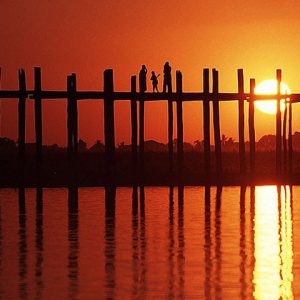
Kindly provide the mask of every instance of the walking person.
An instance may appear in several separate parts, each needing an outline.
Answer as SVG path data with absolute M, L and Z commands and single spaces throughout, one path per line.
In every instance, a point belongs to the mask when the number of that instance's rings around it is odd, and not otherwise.
M 168 88 L 168 92 L 172 92 L 172 88 L 171 71 L 171 65 L 170 67 L 169 62 L 166 62 L 164 65 L 164 73 L 163 90 L 164 94 L 167 90 Z
M 146 81 L 147 69 L 145 65 L 142 65 L 142 67 L 139 73 L 139 82 L 140 92 L 145 92 L 147 89 Z
M 161 74 L 156 75 L 154 71 L 151 72 L 152 75 L 150 79 L 152 82 L 153 92 L 154 94 L 155 90 L 158 92 L 159 92 L 158 89 L 158 78 L 160 75 Z

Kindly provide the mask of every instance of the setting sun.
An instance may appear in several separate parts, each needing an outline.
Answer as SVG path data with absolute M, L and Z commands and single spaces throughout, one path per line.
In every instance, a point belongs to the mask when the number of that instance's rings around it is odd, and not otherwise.
M 274 78 L 270 80 L 266 80 L 258 84 L 255 88 L 255 94 L 264 94 L 269 95 L 278 93 L 277 92 L 277 82 Z M 272 114 L 276 114 L 276 100 L 271 100 L 267 101 L 255 101 L 255 106 L 261 111 L 265 113 Z M 280 87 L 282 96 L 283 95 L 287 95 L 291 94 L 291 92 L 288 86 L 283 82 L 281 82 L 281 87 Z M 284 109 L 284 99 L 282 99 L 280 105 L 280 110 L 283 111 Z

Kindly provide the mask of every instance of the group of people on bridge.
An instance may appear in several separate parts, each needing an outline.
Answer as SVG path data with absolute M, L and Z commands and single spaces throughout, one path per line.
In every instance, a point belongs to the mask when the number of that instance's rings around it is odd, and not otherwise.
M 169 63 L 169 62 L 164 63 L 164 71 L 163 69 L 164 74 L 163 85 L 163 93 L 170 92 L 172 92 L 172 88 L 171 67 Z M 139 73 L 139 80 L 140 92 L 146 92 L 147 90 L 147 73 L 148 71 L 145 65 L 142 65 L 142 67 Z M 161 74 L 156 75 L 154 71 L 152 71 L 150 81 L 151 79 L 152 83 L 153 92 L 159 92 L 158 87 L 158 78 Z

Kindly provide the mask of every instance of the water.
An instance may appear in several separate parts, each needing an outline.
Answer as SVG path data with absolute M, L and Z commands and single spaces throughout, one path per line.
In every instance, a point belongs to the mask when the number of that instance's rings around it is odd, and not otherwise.
M 146 188 L 137 194 L 130 188 L 118 188 L 116 192 L 99 188 L 79 188 L 77 204 L 75 192 L 67 189 L 45 189 L 41 192 L 34 189 L 27 189 L 24 195 L 13 189 L 0 189 L 0 299 L 160 299 L 172 298 L 201 299 L 300 299 L 300 286 L 296 284 L 300 277 L 300 187 L 259 186 L 254 188 L 228 187 L 219 188 L 187 187 L 183 189 L 152 187 Z

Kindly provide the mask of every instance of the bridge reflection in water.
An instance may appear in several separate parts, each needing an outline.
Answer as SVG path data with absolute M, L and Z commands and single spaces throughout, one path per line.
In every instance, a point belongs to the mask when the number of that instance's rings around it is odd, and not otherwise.
M 255 215 L 254 237 L 255 247 L 255 265 L 253 274 L 254 290 L 254 297 L 257 299 L 293 299 L 292 283 L 293 281 L 293 266 L 292 217 L 291 197 L 292 193 L 289 187 L 279 187 L 270 186 L 266 187 L 256 187 Z
M 220 187 L 207 187 L 178 187 L 92 188 L 52 189 L 0 190 L 0 297 L 4 299 L 11 298 L 31 299 L 105 298 L 171 298 L 226 299 L 292 299 L 300 297 L 300 288 L 295 284 L 300 275 L 300 202 L 292 200 L 300 197 L 300 186 Z

